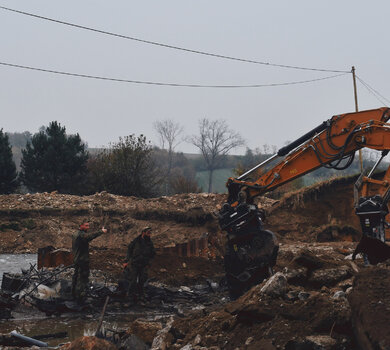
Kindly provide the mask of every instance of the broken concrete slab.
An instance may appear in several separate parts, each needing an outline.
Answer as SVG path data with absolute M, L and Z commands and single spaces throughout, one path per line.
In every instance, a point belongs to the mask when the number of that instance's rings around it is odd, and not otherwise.
M 283 296 L 286 294 L 287 290 L 287 280 L 286 276 L 282 273 L 281 272 L 277 272 L 277 273 L 269 278 L 261 289 L 260 291 L 262 294 L 266 294 L 272 296 Z
M 339 266 L 341 267 L 326 269 L 322 269 L 314 271 L 308 280 L 309 284 L 319 289 L 321 286 L 331 287 L 335 285 L 339 282 L 346 279 L 350 278 L 352 274 L 349 266 Z

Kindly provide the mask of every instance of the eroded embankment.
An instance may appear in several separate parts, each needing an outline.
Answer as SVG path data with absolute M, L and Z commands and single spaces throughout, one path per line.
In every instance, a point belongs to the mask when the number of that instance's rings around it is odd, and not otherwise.
M 17 195 L 0 195 L 0 252 L 6 253 L 19 252 L 35 252 L 40 247 L 51 245 L 57 248 L 69 248 L 71 243 L 71 235 L 82 221 L 88 220 L 92 223 L 93 229 L 98 229 L 102 224 L 109 228 L 109 234 L 103 239 L 95 239 L 93 246 L 111 248 L 123 248 L 135 237 L 143 226 L 153 226 L 153 239 L 157 247 L 171 246 L 204 236 L 206 232 L 213 235 L 218 234 L 218 225 L 213 215 L 226 199 L 226 195 L 210 194 L 186 194 L 149 199 L 115 196 L 105 192 L 83 197 L 53 193 Z M 276 233 L 281 240 L 321 241 L 336 240 L 356 240 L 359 229 L 358 220 L 353 210 L 353 184 L 356 178 L 342 178 L 323 183 L 292 193 L 277 201 L 264 197 L 258 199 L 259 206 L 268 212 L 265 227 Z
M 205 233 L 213 230 L 208 227 L 208 223 L 213 222 L 212 213 L 223 200 L 225 196 L 210 194 L 189 194 L 151 199 L 144 199 L 116 196 L 106 193 L 100 193 L 93 196 L 86 196 L 82 197 L 52 193 L 43 193 L 30 195 L 6 195 L 0 196 L 0 234 L 1 252 L 34 252 L 40 247 L 50 245 L 60 248 L 69 248 L 71 244 L 71 236 L 81 222 L 89 220 L 95 230 L 104 225 L 110 230 L 104 240 L 97 239 L 92 243 L 95 247 L 118 248 L 126 246 L 140 231 L 143 226 L 153 226 L 153 239 L 157 247 L 162 247 L 184 242 L 194 238 L 199 238 Z
M 307 242 L 320 241 L 355 241 L 359 239 L 360 233 L 360 223 L 354 211 L 354 197 L 353 186 L 357 177 L 343 177 L 323 182 L 300 190 L 292 193 L 285 196 L 271 208 L 266 222 L 269 228 L 287 240 L 298 240 Z

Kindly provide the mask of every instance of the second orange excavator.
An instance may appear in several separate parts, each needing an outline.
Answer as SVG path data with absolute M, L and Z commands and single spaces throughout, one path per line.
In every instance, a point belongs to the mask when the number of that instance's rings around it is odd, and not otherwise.
M 227 201 L 219 212 L 219 223 L 222 230 L 226 231 L 228 238 L 225 259 L 225 265 L 227 281 L 233 296 L 237 296 L 272 273 L 272 268 L 276 262 L 278 247 L 274 234 L 264 229 L 262 213 L 254 203 L 254 198 L 272 191 L 278 187 L 291 181 L 320 167 L 342 170 L 352 165 L 356 151 L 365 148 L 382 151 L 382 155 L 368 175 L 362 174 L 355 185 L 355 210 L 360 219 L 363 237 L 356 250 L 354 256 L 359 252 L 363 253 L 366 263 L 374 264 L 390 258 L 390 248 L 385 242 L 386 215 L 389 213 L 388 204 L 390 197 L 390 166 L 381 180 L 372 179 L 374 171 L 390 149 L 390 108 L 379 108 L 360 112 L 335 115 L 293 142 L 282 148 L 274 155 L 237 178 L 231 178 L 227 180 L 228 196 Z

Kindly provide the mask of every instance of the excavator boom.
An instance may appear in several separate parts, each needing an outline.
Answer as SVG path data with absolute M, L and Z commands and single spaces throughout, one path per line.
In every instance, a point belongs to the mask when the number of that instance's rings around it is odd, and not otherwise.
M 341 170 L 346 168 L 352 163 L 355 152 L 364 147 L 379 150 L 390 150 L 390 124 L 386 124 L 390 117 L 390 108 L 380 108 L 360 112 L 343 114 L 334 116 L 309 132 L 288 145 L 282 148 L 272 157 L 237 178 L 230 178 L 227 183 L 229 193 L 228 202 L 233 203 L 238 200 L 238 192 L 245 190 L 247 200 L 274 190 L 278 187 L 310 172 L 322 166 Z M 268 163 L 282 157 L 284 158 L 270 169 L 262 173 L 263 167 Z
M 260 282 L 272 273 L 272 268 L 275 264 L 279 246 L 273 233 L 263 229 L 263 214 L 254 202 L 255 197 L 271 191 L 322 166 L 339 170 L 345 169 L 352 164 L 356 150 L 367 148 L 382 151 L 382 159 L 390 149 L 390 108 L 380 108 L 370 110 L 333 116 L 290 144 L 282 148 L 273 156 L 236 178 L 229 178 L 227 183 L 228 191 L 228 199 L 219 212 L 219 222 L 221 229 L 227 232 L 228 238 L 225 257 L 225 267 L 228 285 L 232 295 L 236 297 L 253 285 Z M 372 172 L 366 176 L 361 176 L 356 185 L 356 192 L 361 195 L 355 202 L 355 210 L 360 219 L 363 233 L 363 237 L 356 249 L 354 256 L 359 252 L 363 252 L 366 262 L 376 263 L 390 257 L 390 247 L 384 243 L 386 221 L 385 217 L 389 213 L 387 205 L 390 198 L 390 167 L 382 180 L 371 179 Z

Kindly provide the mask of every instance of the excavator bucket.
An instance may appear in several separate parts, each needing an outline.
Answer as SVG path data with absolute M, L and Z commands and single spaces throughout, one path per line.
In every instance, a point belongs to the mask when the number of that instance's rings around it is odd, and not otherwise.
M 390 259 L 390 246 L 384 242 L 378 239 L 363 235 L 354 252 L 352 257 L 353 261 L 358 253 L 362 253 L 366 255 L 370 263 L 371 264 L 375 265 L 386 260 Z
M 379 195 L 372 196 L 364 197 L 359 198 L 359 201 L 355 211 L 360 220 L 363 235 L 353 254 L 353 260 L 358 253 L 363 253 L 368 260 L 369 263 L 374 265 L 384 261 L 390 258 L 390 246 L 385 243 L 386 239 L 385 231 L 385 227 L 387 224 L 385 220 L 389 212 L 387 205 L 387 199 Z
M 235 299 L 247 291 L 253 286 L 260 283 L 265 279 L 272 275 L 272 269 L 276 263 L 279 247 L 276 237 L 271 231 L 264 230 L 262 226 L 262 221 L 264 214 L 256 205 L 243 203 L 239 204 L 236 208 L 226 202 L 219 213 L 219 223 L 221 228 L 227 232 L 228 240 L 225 249 L 224 261 L 226 276 L 226 281 L 231 297 Z

